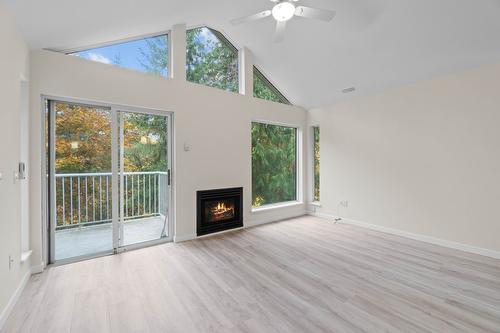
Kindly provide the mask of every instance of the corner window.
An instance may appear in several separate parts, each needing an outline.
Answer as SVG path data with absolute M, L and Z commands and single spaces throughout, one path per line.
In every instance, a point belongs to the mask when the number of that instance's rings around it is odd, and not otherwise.
M 320 201 L 320 128 L 316 126 L 312 128 L 313 130 L 313 199 L 316 203 Z
M 205 85 L 212 87 L 234 92 L 239 92 L 238 63 L 238 51 L 219 31 L 205 27 L 192 29 L 187 31 L 186 69 L 187 75 L 187 81 Z
M 267 78 L 255 67 L 253 69 L 253 78 L 254 82 L 253 93 L 254 97 L 276 102 L 290 105 L 291 104 L 275 86 L 271 84 Z
M 152 73 L 163 76 L 168 76 L 168 34 L 135 40 L 131 41 L 118 43 L 71 53 L 68 53 L 71 55 L 102 63 L 109 64 L 141 72 Z
M 252 205 L 254 208 L 265 205 L 294 201 L 297 200 L 297 128 L 263 123 L 253 122 L 251 130 L 252 142 Z

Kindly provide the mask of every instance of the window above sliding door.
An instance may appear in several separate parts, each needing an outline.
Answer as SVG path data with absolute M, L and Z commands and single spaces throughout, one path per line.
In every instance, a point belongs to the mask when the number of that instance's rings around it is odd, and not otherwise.
M 169 57 L 168 34 L 161 35 L 121 42 L 113 43 L 103 46 L 91 48 L 75 52 L 67 53 L 70 55 L 75 56 L 93 61 L 109 64 L 141 72 L 151 73 L 166 77 L 168 76 L 169 69 L 168 66 Z

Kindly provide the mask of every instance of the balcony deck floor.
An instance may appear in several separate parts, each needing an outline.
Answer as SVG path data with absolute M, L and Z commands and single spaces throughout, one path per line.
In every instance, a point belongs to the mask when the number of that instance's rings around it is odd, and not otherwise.
M 108 251 L 112 251 L 112 227 L 111 222 L 106 224 L 72 229 L 56 231 L 55 236 L 55 259 L 59 260 L 100 253 Z M 153 240 L 159 239 L 163 229 L 164 223 L 164 217 L 158 216 L 127 221 L 124 225 L 124 245 L 128 245 Z

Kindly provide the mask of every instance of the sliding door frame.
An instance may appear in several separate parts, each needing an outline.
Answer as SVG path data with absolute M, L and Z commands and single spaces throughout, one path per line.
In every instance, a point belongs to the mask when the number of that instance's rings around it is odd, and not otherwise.
M 130 106 L 80 99 L 45 95 L 41 95 L 42 132 L 41 138 L 42 160 L 42 211 L 43 215 L 42 222 L 42 249 L 44 262 L 51 265 L 59 265 L 102 256 L 173 241 L 175 226 L 175 168 L 174 159 L 175 153 L 174 112 L 164 110 Z M 108 251 L 59 260 L 55 261 L 55 240 L 53 236 L 55 228 L 54 218 L 56 210 L 55 189 L 53 185 L 55 176 L 55 115 L 52 102 L 59 102 L 92 106 L 105 108 L 110 110 L 111 117 L 112 181 L 112 199 L 111 206 L 112 212 L 113 248 Z M 121 113 L 125 112 L 155 115 L 167 117 L 167 129 L 169 138 L 167 156 L 170 185 L 168 191 L 168 215 L 168 237 L 124 246 L 120 246 L 120 233 L 121 227 L 120 220 L 124 212 L 119 200 L 123 191 L 123 186 L 118 186 L 123 183 L 123 174 L 120 174 L 123 154 L 123 137 L 118 134 L 122 131 L 123 123 Z M 45 128 L 47 120 L 49 124 L 47 134 Z M 45 146 L 48 141 L 48 147 Z
M 167 203 L 168 207 L 168 213 L 167 217 L 168 221 L 168 237 L 131 244 L 124 245 L 120 244 L 124 238 L 123 233 L 124 209 L 124 205 L 119 205 L 120 214 L 116 226 L 120 228 L 113 232 L 115 253 L 141 248 L 149 246 L 173 241 L 174 235 L 174 220 L 173 215 L 174 202 L 173 159 L 174 139 L 173 112 L 164 111 L 142 108 L 122 106 L 113 106 L 111 110 L 115 113 L 113 119 L 118 122 L 119 126 L 114 127 L 119 129 L 117 141 L 119 140 L 119 161 L 114 164 L 118 169 L 117 173 L 121 177 L 115 177 L 118 187 L 118 179 L 120 184 L 124 184 L 124 168 L 123 163 L 124 141 L 123 130 L 124 128 L 123 113 L 130 113 L 151 115 L 164 116 L 167 118 L 167 133 L 169 133 L 169 141 L 167 147 L 167 161 L 169 176 L 169 182 L 168 199 Z M 116 191 L 117 199 L 117 203 L 119 198 L 123 198 L 123 186 L 119 186 L 119 191 Z M 118 157 L 118 152 L 114 155 Z

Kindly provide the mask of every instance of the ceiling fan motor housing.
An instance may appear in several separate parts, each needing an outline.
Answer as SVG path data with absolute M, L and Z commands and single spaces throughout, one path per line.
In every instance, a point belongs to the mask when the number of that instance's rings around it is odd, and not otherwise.
M 296 8 L 294 4 L 290 2 L 286 1 L 280 1 L 274 6 L 272 10 L 272 14 L 275 20 L 279 22 L 283 22 L 289 20 L 294 16 Z

